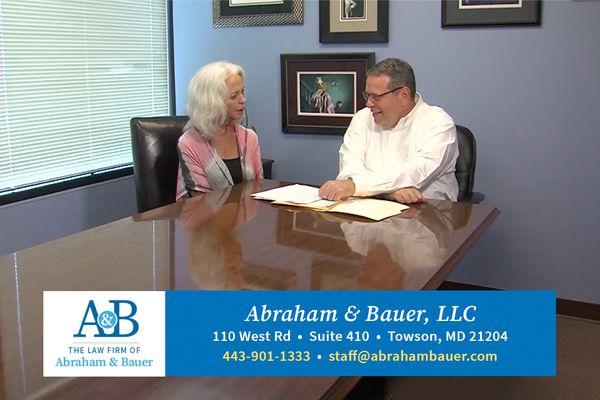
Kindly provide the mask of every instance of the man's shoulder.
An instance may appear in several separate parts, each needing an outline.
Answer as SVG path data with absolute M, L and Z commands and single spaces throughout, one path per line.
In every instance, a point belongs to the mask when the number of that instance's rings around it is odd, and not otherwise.
M 418 117 L 428 120 L 434 120 L 442 122 L 445 121 L 453 123 L 453 118 L 442 108 L 438 106 L 433 106 L 423 102 L 420 112 Z
M 371 115 L 371 112 L 368 106 L 357 111 L 354 115 L 353 119 L 367 120 Z
M 432 129 L 435 130 L 447 130 L 454 126 L 454 120 L 445 110 L 437 106 L 431 106 L 425 103 L 423 103 L 415 119 L 416 125 L 428 130 Z
M 352 119 L 352 124 L 356 125 L 357 124 L 367 125 L 368 124 L 372 124 L 373 122 L 371 110 L 367 107 L 361 109 L 355 113 L 354 117 Z

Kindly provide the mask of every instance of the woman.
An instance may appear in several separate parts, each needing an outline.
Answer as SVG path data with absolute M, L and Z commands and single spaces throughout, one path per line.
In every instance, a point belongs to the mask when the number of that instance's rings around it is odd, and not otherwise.
M 243 117 L 245 104 L 244 71 L 240 66 L 222 61 L 209 64 L 201 68 L 190 81 L 188 89 L 188 112 L 190 118 L 178 143 L 179 165 L 176 199 L 178 201 L 196 194 L 224 188 L 243 181 L 262 179 L 263 175 L 258 137 L 255 132 L 236 123 Z

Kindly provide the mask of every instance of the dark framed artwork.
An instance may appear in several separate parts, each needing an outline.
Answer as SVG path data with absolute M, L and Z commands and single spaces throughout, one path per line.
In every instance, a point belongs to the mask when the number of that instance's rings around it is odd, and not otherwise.
M 213 18 L 213 27 L 231 27 L 250 26 L 273 25 L 303 24 L 303 0 L 263 0 L 259 2 L 255 0 L 212 0 Z
M 366 103 L 361 94 L 366 85 L 366 70 L 375 63 L 375 53 L 317 53 L 313 54 L 281 54 L 280 58 L 281 66 L 282 108 L 282 132 L 292 133 L 344 134 L 354 114 L 360 109 L 365 107 Z
M 541 7 L 541 0 L 442 0 L 442 27 L 469 26 L 504 25 L 540 25 Z
M 320 43 L 360 43 L 377 42 L 384 43 L 388 42 L 389 10 L 389 0 L 319 0 L 320 30 Z

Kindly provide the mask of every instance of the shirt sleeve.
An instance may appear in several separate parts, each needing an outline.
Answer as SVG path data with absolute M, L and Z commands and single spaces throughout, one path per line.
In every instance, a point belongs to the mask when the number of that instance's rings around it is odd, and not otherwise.
M 259 142 L 257 133 L 252 129 L 239 126 L 245 132 L 244 157 L 245 167 L 252 172 L 252 177 L 247 177 L 244 179 L 262 179 L 263 177 L 262 161 Z
M 428 120 L 426 124 L 422 124 L 423 134 L 418 136 L 418 142 L 415 149 L 405 162 L 401 163 L 394 169 L 373 171 L 366 168 L 364 163 L 367 146 L 366 138 L 367 130 L 366 125 L 361 127 L 351 124 L 344 138 L 344 142 L 340 150 L 340 172 L 338 179 L 352 178 L 356 188 L 355 196 L 371 196 L 384 193 L 389 193 L 401 188 L 414 187 L 420 190 L 425 189 L 447 171 L 448 165 L 456 160 L 457 153 L 456 132 L 452 119 L 441 110 Z
M 252 156 L 253 162 L 255 166 L 255 179 L 263 179 L 263 172 L 262 161 L 259 142 L 258 139 L 258 135 L 252 130 L 249 131 L 252 132 L 253 141 L 252 139 Z
M 178 143 L 179 164 L 182 182 L 183 193 L 178 193 L 177 199 L 179 200 L 183 195 L 192 191 L 201 192 L 208 192 L 212 190 L 209 183 L 206 175 L 206 171 L 198 151 L 186 141 L 180 140 Z
M 336 179 L 343 180 L 350 178 L 354 178 L 366 173 L 366 169 L 364 165 L 368 143 L 367 139 L 368 129 L 361 115 L 357 114 L 352 120 L 344 136 L 342 145 L 339 152 L 339 173 Z

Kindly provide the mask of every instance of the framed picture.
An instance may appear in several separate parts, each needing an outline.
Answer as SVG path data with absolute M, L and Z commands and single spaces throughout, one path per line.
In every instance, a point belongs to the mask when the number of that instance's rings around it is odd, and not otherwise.
M 213 16 L 213 27 L 232 27 L 249 26 L 272 25 L 303 24 L 303 0 L 212 0 Z
M 320 0 L 319 4 L 320 24 L 320 43 L 358 43 L 379 42 L 384 43 L 388 42 L 389 10 L 389 4 L 388 0 Z
M 282 116 L 282 132 L 294 133 L 344 134 L 347 127 L 353 115 L 360 109 L 365 107 L 366 103 L 361 94 L 365 87 L 367 69 L 375 63 L 375 53 L 334 53 L 330 54 L 319 53 L 315 54 L 281 54 Z
M 540 25 L 541 5 L 541 0 L 442 0 L 442 27 L 467 26 L 504 25 Z

